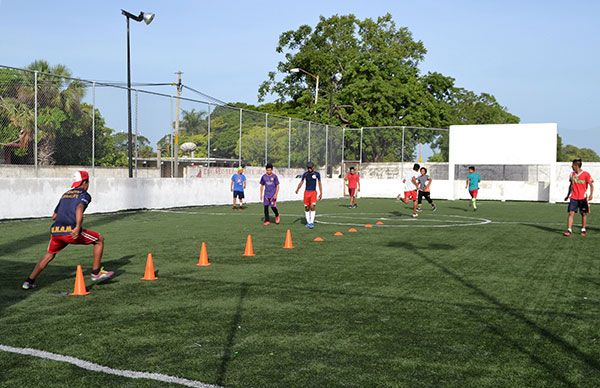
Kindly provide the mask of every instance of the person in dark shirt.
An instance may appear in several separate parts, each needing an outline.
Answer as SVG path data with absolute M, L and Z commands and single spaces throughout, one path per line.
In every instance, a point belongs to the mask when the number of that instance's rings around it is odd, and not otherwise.
M 89 187 L 89 174 L 85 171 L 79 171 L 75 173 L 74 180 L 70 190 L 64 193 L 55 209 L 52 217 L 54 221 L 51 227 L 51 237 L 47 252 L 36 265 L 33 271 L 23 284 L 22 288 L 28 290 L 36 287 L 35 280 L 46 266 L 55 258 L 56 254 L 70 244 L 93 245 L 93 262 L 91 278 L 94 282 L 110 280 L 115 273 L 105 270 L 101 265 L 104 243 L 104 238 L 97 232 L 87 229 L 83 229 L 83 214 L 91 201 L 91 196 L 87 191 Z
M 307 162 L 307 171 L 303 174 L 300 182 L 295 192 L 298 193 L 304 183 L 306 183 L 304 196 L 304 200 L 306 220 L 306 227 L 311 229 L 314 228 L 314 224 L 316 216 L 316 205 L 317 201 L 322 199 L 323 192 L 320 173 L 314 170 L 314 164 L 311 162 Z M 320 190 L 317 193 L 317 183 Z

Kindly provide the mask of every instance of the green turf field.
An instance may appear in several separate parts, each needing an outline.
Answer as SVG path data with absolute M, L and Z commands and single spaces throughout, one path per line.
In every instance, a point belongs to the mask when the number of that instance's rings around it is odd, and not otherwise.
M 394 200 L 361 200 L 359 209 L 346 209 L 342 200 L 327 200 L 318 205 L 319 225 L 312 231 L 304 228 L 301 203 L 281 203 L 282 225 L 261 226 L 262 207 L 254 205 L 240 212 L 222 206 L 88 216 L 86 226 L 102 233 L 106 237 L 105 266 L 118 274 L 110 283 L 89 287 L 91 294 L 85 297 L 68 297 L 77 263 L 83 264 L 88 287 L 92 248 L 71 245 L 40 276 L 37 291 L 20 290 L 21 284 L 47 246 L 49 219 L 0 223 L 0 345 L 33 348 L 66 355 L 118 369 L 161 373 L 223 386 L 355 386 L 600 386 L 600 227 L 592 213 L 588 237 L 561 237 L 566 215 L 564 204 L 482 202 L 477 213 L 468 210 L 466 202 L 439 202 L 436 214 L 427 208 L 419 219 L 413 221 L 407 208 Z M 72 365 L 0 352 L 0 385 L 9 387 L 30 386 L 165 386 L 151 380 L 135 380 L 82 370 Z M 152 251 L 159 281 L 141 282 L 147 253 Z M 196 267 L 201 241 L 207 242 L 211 267 Z M 241 257 L 248 232 L 254 236 L 255 258 Z M 292 230 L 296 248 L 288 252 L 281 249 L 287 227 Z M 385 225 L 347 234 L 348 227 L 381 220 Z M 311 241 L 317 235 L 326 239 L 321 244 Z M 343 237 L 332 236 L 337 230 L 345 232 Z

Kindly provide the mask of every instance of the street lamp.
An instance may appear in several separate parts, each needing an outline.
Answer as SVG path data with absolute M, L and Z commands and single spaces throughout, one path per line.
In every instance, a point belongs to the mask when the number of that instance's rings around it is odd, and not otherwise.
M 128 159 L 129 177 L 133 178 L 133 165 L 132 163 L 133 147 L 132 120 L 131 115 L 131 77 L 130 54 L 130 31 L 129 20 L 131 19 L 138 22 L 144 21 L 147 26 L 153 21 L 155 14 L 151 13 L 143 12 L 136 16 L 122 9 L 122 15 L 126 16 L 127 36 L 127 80 L 128 102 Z
M 289 72 L 295 73 L 299 73 L 301 72 L 310 76 L 316 79 L 315 96 L 315 105 L 316 105 L 318 101 L 319 87 L 319 76 L 311 73 L 303 69 L 299 68 L 293 68 L 289 70 L 291 71 Z

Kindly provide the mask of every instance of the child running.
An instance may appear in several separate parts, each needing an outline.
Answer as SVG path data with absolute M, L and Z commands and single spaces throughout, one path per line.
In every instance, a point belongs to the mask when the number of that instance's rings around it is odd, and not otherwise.
M 417 178 L 419 188 L 418 195 L 418 206 L 417 211 L 421 211 L 422 198 L 424 197 L 431 206 L 433 211 L 437 210 L 436 206 L 430 197 L 430 188 L 432 180 L 427 174 L 427 170 L 425 167 L 421 167 L 420 170 L 421 175 Z
M 304 197 L 305 212 L 306 220 L 306 227 L 310 229 L 314 228 L 314 223 L 316 216 L 316 205 L 317 201 L 322 199 L 323 192 L 320 173 L 313 170 L 315 165 L 311 162 L 307 162 L 307 171 L 302 176 L 302 178 L 295 192 L 298 193 L 305 181 L 306 183 Z M 318 181 L 319 190 L 318 195 L 316 189 L 317 185 Z
M 238 169 L 236 174 L 233 174 L 231 178 L 230 189 L 233 193 L 233 209 L 243 209 L 244 191 L 246 187 L 246 178 L 244 174 L 244 168 L 240 166 Z M 237 199 L 239 199 L 239 207 L 237 204 Z
M 404 204 L 408 204 L 411 199 L 413 203 L 413 210 L 412 217 L 418 217 L 417 208 L 417 199 L 418 179 L 420 175 L 419 170 L 421 165 L 414 163 L 412 172 L 408 174 L 404 177 L 403 182 L 405 186 L 404 196 L 399 195 L 397 199 L 401 200 Z
M 467 168 L 469 172 L 467 176 L 465 189 L 467 188 L 471 197 L 471 201 L 474 212 L 477 210 L 477 200 L 479 185 L 481 178 L 479 173 L 475 172 L 475 166 L 471 166 Z
M 587 233 L 586 229 L 587 225 L 587 215 L 589 212 L 589 201 L 593 201 L 593 196 L 594 188 L 592 176 L 587 172 L 582 170 L 582 159 L 575 159 L 572 163 L 572 172 L 569 178 L 569 189 L 565 201 L 569 199 L 568 210 L 567 230 L 563 234 L 564 236 L 569 237 L 573 234 L 572 226 L 573 228 L 574 215 L 579 209 L 582 219 L 581 236 L 586 237 Z M 589 196 L 585 196 L 589 185 L 590 191 Z
M 360 192 L 360 179 L 359 175 L 355 173 L 355 167 L 353 166 L 349 168 L 349 173 L 346 175 L 345 180 L 347 185 L 350 198 L 350 204 L 347 208 L 357 208 L 356 195 L 357 191 Z
M 280 224 L 280 217 L 276 202 L 279 190 L 279 179 L 273 172 L 273 165 L 269 162 L 266 166 L 266 173 L 261 177 L 260 184 L 260 200 L 263 201 L 264 209 L 264 220 L 263 225 L 270 225 L 269 206 L 272 209 L 275 216 L 275 223 Z
M 36 288 L 35 282 L 38 276 L 63 248 L 70 244 L 93 245 L 93 260 L 91 278 L 94 282 L 110 280 L 115 273 L 106 270 L 100 265 L 103 253 L 104 239 L 99 233 L 88 229 L 83 229 L 83 214 L 91 201 L 91 196 L 87 191 L 89 187 L 89 174 L 85 171 L 77 171 L 70 190 L 63 194 L 52 215 L 54 222 L 51 226 L 51 237 L 47 252 L 39 261 L 30 275 L 22 285 L 25 290 Z

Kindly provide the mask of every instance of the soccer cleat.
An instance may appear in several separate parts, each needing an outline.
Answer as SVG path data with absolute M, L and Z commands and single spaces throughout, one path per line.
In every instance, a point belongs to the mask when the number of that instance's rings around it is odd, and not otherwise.
M 415 210 L 419 213 L 423 211 L 422 210 L 421 208 L 417 208 L 417 210 Z
M 110 271 L 106 271 L 102 266 L 99 271 L 98 274 L 91 274 L 91 280 L 95 282 L 98 282 L 110 280 L 114 275 L 114 272 Z
M 437 209 L 437 207 L 435 206 L 434 207 L 433 205 L 432 210 L 434 213 Z
M 587 235 L 587 231 L 586 230 L 582 230 L 581 232 L 581 236 L 584 237 L 588 236 Z
M 308 229 L 313 229 L 315 227 L 314 223 L 310 223 L 308 227 L 310 228 Z
M 412 214 L 413 219 L 414 218 L 417 218 L 419 216 L 417 215 L 419 214 L 416 213 Z
M 563 236 L 567 237 L 571 237 L 572 233 L 572 232 L 567 230 L 567 232 L 566 230 L 563 234 Z
M 270 221 L 265 221 L 264 220 L 263 225 L 266 226 L 270 225 Z
M 232 208 L 234 210 L 238 209 L 237 208 L 237 206 L 233 205 Z
M 353 205 L 348 205 L 348 208 L 351 209 L 353 208 Z
M 38 287 L 37 286 L 35 283 L 30 283 L 27 281 L 25 281 L 22 285 L 22 289 L 27 290 L 33 289 Z
M 277 217 L 276 215 L 275 222 L 277 225 L 280 224 L 280 216 L 278 215 Z
M 353 208 L 357 208 L 358 207 L 356 203 L 355 205 L 354 203 Z

